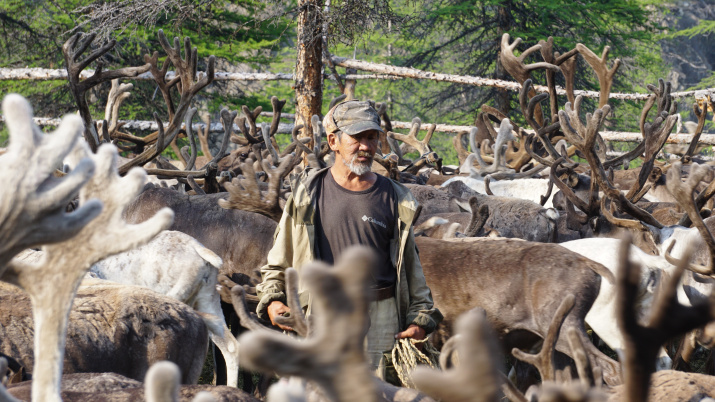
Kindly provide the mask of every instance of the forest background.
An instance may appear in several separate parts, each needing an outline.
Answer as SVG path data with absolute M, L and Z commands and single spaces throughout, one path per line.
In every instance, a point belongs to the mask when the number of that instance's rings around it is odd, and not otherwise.
M 444 73 L 512 80 L 497 61 L 502 33 L 523 39 L 519 51 L 553 35 L 556 50 L 563 53 L 581 42 L 600 55 L 605 46 L 611 47 L 610 60 L 618 58 L 622 61 L 611 92 L 647 92 L 646 85 L 663 78 L 672 82 L 676 91 L 715 87 L 715 4 L 707 0 L 684 1 L 642 0 L 469 0 L 331 0 L 140 0 L 97 1 L 93 0 L 0 0 L 0 67 L 15 68 L 31 67 L 64 68 L 61 46 L 76 30 L 96 33 L 100 40 L 117 39 L 117 46 L 101 60 L 108 69 L 144 64 L 142 55 L 161 50 L 156 33 L 161 27 L 168 36 L 189 37 L 198 49 L 199 70 L 204 70 L 209 54 L 217 57 L 216 71 L 295 73 L 297 16 L 306 7 L 315 5 L 327 29 L 328 52 L 333 55 Z M 407 121 L 419 116 L 424 122 L 471 126 L 482 104 L 493 105 L 521 123 L 516 93 L 485 87 L 477 87 L 422 80 L 358 80 L 356 98 L 387 102 L 392 120 Z M 215 81 L 194 99 L 194 105 L 217 121 L 222 107 L 240 111 L 241 104 L 270 110 L 271 95 L 288 100 L 283 113 L 295 112 L 295 94 L 293 81 Z M 0 95 L 16 92 L 30 99 L 37 117 L 58 117 L 77 110 L 66 81 L 0 81 Z M 165 116 L 166 107 L 152 82 L 136 81 L 131 96 L 119 111 L 122 119 L 151 120 L 153 111 Z M 638 131 L 639 102 L 610 100 L 614 111 L 608 123 L 611 130 Z M 447 163 L 456 163 L 449 133 L 436 134 L 431 143 Z M 89 98 L 95 118 L 102 116 L 109 88 L 108 82 L 92 90 Z M 596 77 L 580 58 L 576 89 L 598 89 Z M 322 113 L 340 92 L 335 82 L 325 79 Z M 685 98 L 678 107 L 685 121 L 692 120 L 692 99 Z M 544 76 L 535 75 L 536 83 L 545 83 Z M 710 121 L 705 132 L 714 130 Z M 527 60 L 540 61 L 536 55 Z

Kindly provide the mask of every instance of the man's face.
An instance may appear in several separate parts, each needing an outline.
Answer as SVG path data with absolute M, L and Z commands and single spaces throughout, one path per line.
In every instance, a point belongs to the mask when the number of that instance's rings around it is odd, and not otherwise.
M 366 173 L 370 172 L 374 156 L 377 150 L 379 135 L 377 131 L 371 130 L 351 136 L 343 133 L 339 140 L 335 134 L 330 134 L 335 136 L 334 140 L 331 144 L 331 148 L 336 154 L 336 162 L 340 161 L 356 175 L 361 176 Z

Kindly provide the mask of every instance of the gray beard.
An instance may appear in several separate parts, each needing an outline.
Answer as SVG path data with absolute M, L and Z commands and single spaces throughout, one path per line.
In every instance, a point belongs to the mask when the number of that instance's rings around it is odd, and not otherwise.
M 371 171 L 372 162 L 373 158 L 370 158 L 370 160 L 364 163 L 356 161 L 358 156 L 359 155 L 355 155 L 349 162 L 345 160 L 342 161 L 343 163 L 350 171 L 358 176 L 361 176 Z

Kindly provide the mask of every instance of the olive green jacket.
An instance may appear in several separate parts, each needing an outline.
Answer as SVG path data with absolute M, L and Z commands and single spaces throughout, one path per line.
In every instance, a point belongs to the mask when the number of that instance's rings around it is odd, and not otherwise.
M 288 198 L 283 214 L 274 234 L 274 244 L 268 255 L 267 264 L 261 268 L 262 282 L 256 287 L 260 301 L 256 311 L 259 317 L 268 319 L 266 309 L 271 302 L 277 300 L 286 303 L 284 273 L 286 268 L 294 267 L 300 276 L 301 267 L 306 263 L 315 260 L 315 222 L 317 205 L 316 188 L 319 182 L 318 177 L 328 170 L 327 168 L 318 170 L 308 169 L 292 181 L 292 195 Z M 412 224 L 418 204 L 407 187 L 391 180 L 395 191 L 397 202 L 397 215 L 395 231 L 390 247 L 393 264 L 397 269 L 396 298 L 401 331 L 411 324 L 417 324 L 428 332 L 432 332 L 443 317 L 439 310 L 434 307 L 432 296 L 423 273 L 413 235 Z M 306 309 L 310 304 L 310 297 L 301 280 L 298 287 L 301 304 Z

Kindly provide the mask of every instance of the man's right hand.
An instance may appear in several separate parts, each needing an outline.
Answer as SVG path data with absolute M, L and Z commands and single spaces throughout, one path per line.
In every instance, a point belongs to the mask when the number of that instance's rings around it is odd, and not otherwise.
M 269 317 L 272 324 L 276 326 L 285 331 L 294 331 L 291 327 L 279 324 L 275 321 L 275 317 L 284 315 L 286 313 L 290 313 L 290 308 L 280 301 L 276 300 L 271 302 L 267 308 L 267 313 Z

